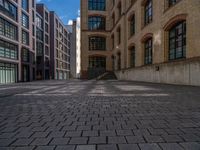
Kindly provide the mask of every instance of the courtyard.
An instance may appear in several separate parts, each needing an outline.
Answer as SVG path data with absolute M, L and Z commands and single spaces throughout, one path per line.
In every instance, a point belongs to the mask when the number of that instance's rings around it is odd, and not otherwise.
M 123 81 L 99 81 L 93 80 L 87 81 L 71 80 L 69 81 L 48 81 L 24 83 L 20 83 L 0 86 L 0 150 L 200 150 L 200 87 L 170 85 Z

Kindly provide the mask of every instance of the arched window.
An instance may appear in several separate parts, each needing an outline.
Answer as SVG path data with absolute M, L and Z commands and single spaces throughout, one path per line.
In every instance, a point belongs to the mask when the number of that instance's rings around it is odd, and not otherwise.
M 169 30 L 169 60 L 173 60 L 183 58 L 187 57 L 186 56 L 186 21 L 182 21 L 176 24 L 170 29 Z
M 106 1 L 104 0 L 88 0 L 88 9 L 91 10 L 105 11 L 106 7 Z
M 88 26 L 89 30 L 105 30 L 106 23 L 105 18 L 106 17 L 98 16 L 89 16 L 88 21 Z
M 145 25 L 146 25 L 152 22 L 153 16 L 153 7 L 152 0 L 147 0 L 144 6 L 144 21 Z
M 152 53 L 153 47 L 153 42 L 152 38 L 148 38 L 144 43 L 144 61 L 145 65 L 150 64 L 152 64 L 152 59 L 153 61 L 152 55 L 153 57 Z
M 93 36 L 91 37 L 89 37 L 89 50 L 92 51 L 96 50 L 100 50 L 103 51 L 101 50 L 105 51 L 106 49 L 106 38 L 105 37 Z

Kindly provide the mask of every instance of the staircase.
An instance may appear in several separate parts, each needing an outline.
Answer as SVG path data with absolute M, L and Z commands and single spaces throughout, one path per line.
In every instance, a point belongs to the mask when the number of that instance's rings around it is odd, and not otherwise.
M 96 78 L 98 80 L 117 80 L 117 78 L 115 74 L 113 73 L 115 72 L 110 72 L 112 71 L 109 72 L 105 72 L 105 73 L 101 75 Z

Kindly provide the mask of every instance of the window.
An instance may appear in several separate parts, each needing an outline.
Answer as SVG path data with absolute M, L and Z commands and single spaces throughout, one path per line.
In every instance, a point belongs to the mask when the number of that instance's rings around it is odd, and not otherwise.
M 22 48 L 22 61 L 25 62 L 29 62 L 29 50 L 24 48 Z
M 40 17 L 36 15 L 36 26 L 37 26 L 42 29 L 43 29 L 42 23 L 43 23 L 41 18 Z
M 106 0 L 88 0 L 88 9 L 91 10 L 105 11 L 106 7 Z
M 22 43 L 26 45 L 29 45 L 29 33 L 23 30 L 22 31 Z
M 49 19 L 48 12 L 45 12 L 45 20 L 48 22 Z
M 36 38 L 41 41 L 43 41 L 43 31 L 37 28 L 36 31 Z
M 146 2 L 144 7 L 145 13 L 144 12 L 145 16 L 144 21 L 145 25 L 146 25 L 152 22 L 153 16 L 153 9 L 152 0 L 147 0 L 147 2 Z
M 133 46 L 130 50 L 130 67 L 135 67 L 135 47 Z
M 122 8 L 121 1 L 118 5 L 118 18 L 119 20 L 122 14 Z
M 44 55 L 43 54 L 43 44 L 40 42 L 36 42 L 37 55 L 40 56 Z
M 7 0 L 0 0 L 0 12 L 2 12 L 7 16 L 17 21 L 17 7 L 12 4 L 12 3 Z
M 115 14 L 113 12 L 112 18 L 113 28 L 115 24 Z
M 121 70 L 121 53 L 120 52 L 116 55 L 118 56 L 117 65 L 117 69 L 120 70 Z
M 184 22 L 180 22 L 174 26 L 169 30 L 169 60 L 173 60 L 183 58 L 187 57 L 186 56 L 186 21 L 182 21 Z
M 13 40 L 17 40 L 17 27 L 7 21 L 0 17 L 0 35 L 2 35 Z
M 14 83 L 17 82 L 17 65 L 6 63 L 0 63 L 0 84 L 10 83 Z
M 49 40 L 48 35 L 45 35 L 45 43 L 48 44 L 49 42 Z
M 45 53 L 48 57 L 49 55 L 49 47 L 47 46 L 45 46 Z
M 48 25 L 49 24 L 45 23 L 45 32 L 48 33 L 49 32 Z
M 114 33 L 111 37 L 112 43 L 112 49 L 114 49 L 115 44 L 115 40 Z
M 133 15 L 130 19 L 130 36 L 134 35 L 135 33 L 135 15 Z
M 170 7 L 174 5 L 179 1 L 177 0 L 168 0 L 168 6 Z
M 32 0 L 32 6 L 34 9 L 35 5 L 35 0 Z
M 88 20 L 89 20 L 88 25 L 89 30 L 105 30 L 105 23 L 106 25 L 105 21 L 105 17 L 97 16 L 90 16 Z
M 2 40 L 0 40 L 0 57 L 2 57 L 12 59 L 18 59 L 18 49 L 17 45 L 12 44 L 8 42 L 6 42 Z
M 22 0 L 22 8 L 28 12 L 28 0 Z
M 89 37 L 89 50 L 106 50 L 106 38 L 102 37 Z
M 152 46 L 153 42 L 152 44 L 152 38 L 149 38 L 149 39 L 145 41 L 144 46 L 145 50 L 144 55 L 145 53 L 145 60 L 144 58 L 145 64 L 145 65 L 150 64 L 152 64 Z
M 21 17 L 22 21 L 21 19 L 22 23 L 22 27 L 23 26 L 28 29 L 29 27 L 29 17 L 23 13 L 22 14 L 22 19 Z
M 120 26 L 117 30 L 118 38 L 118 44 L 122 43 L 121 42 L 121 29 Z
M 101 57 L 97 56 L 99 57 L 96 56 L 94 57 L 89 57 L 89 68 L 106 68 L 106 57 Z

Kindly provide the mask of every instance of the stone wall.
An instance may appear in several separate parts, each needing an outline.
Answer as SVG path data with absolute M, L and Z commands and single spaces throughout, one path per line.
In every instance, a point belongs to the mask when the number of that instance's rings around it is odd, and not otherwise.
M 185 61 L 178 61 L 169 63 L 165 63 L 156 65 L 145 66 L 136 68 L 132 68 L 120 71 L 116 71 L 116 75 L 119 80 L 124 80 L 141 81 L 148 82 L 161 83 L 174 84 L 185 85 L 189 85 L 200 86 L 200 58 L 194 58 L 196 59 L 192 59 Z

